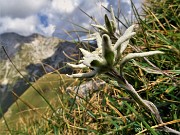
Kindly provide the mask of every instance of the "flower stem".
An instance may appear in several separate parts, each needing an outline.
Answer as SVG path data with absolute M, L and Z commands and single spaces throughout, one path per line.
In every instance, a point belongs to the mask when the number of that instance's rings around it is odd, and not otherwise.
M 158 123 L 160 124 L 164 123 L 163 122 L 161 118 L 158 110 L 156 106 L 150 101 L 142 99 L 140 96 L 131 84 L 129 84 L 127 80 L 123 77 L 118 74 L 113 68 L 110 73 L 109 71 L 106 75 L 107 75 L 117 81 L 120 87 L 124 88 L 131 97 L 132 98 L 133 98 L 136 103 L 140 106 L 151 112 L 155 117 Z M 163 126 L 161 130 L 168 132 L 174 133 L 175 134 L 180 135 L 180 132 L 170 128 L 166 126 Z

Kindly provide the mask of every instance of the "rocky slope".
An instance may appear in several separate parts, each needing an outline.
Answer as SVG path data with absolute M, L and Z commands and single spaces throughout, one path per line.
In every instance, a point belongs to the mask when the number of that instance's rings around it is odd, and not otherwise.
M 70 60 L 64 55 L 63 51 L 69 56 L 73 58 L 77 58 L 78 50 L 78 45 L 74 43 L 66 41 L 53 37 L 45 37 L 41 35 L 35 34 L 27 37 L 21 36 L 15 33 L 6 33 L 0 35 L 0 70 L 1 68 L 0 77 L 0 104 L 4 113 L 8 108 L 15 100 L 14 96 L 12 94 L 12 90 L 20 96 L 29 86 L 29 85 L 18 72 L 19 71 L 28 81 L 33 82 L 43 75 L 48 72 L 53 71 L 58 68 L 61 73 L 65 73 L 70 72 L 70 69 L 64 68 L 66 62 Z M 15 69 L 5 53 L 3 48 L 5 49 L 8 55 L 18 70 Z

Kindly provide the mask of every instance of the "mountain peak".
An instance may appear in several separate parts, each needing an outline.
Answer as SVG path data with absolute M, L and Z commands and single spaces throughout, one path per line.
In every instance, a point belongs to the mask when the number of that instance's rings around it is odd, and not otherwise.
M 4 38 L 12 38 L 10 37 L 17 38 L 21 38 L 34 37 L 34 38 L 37 37 L 46 37 L 42 35 L 37 33 L 34 33 L 28 36 L 24 36 L 14 32 L 6 32 L 8 33 L 4 33 L 0 34 L 0 40 L 2 40 Z

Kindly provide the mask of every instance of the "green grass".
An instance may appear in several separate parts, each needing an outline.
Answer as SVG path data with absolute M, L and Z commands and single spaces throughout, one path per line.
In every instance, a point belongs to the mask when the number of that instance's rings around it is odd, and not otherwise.
M 6 113 L 4 116 L 10 131 L 4 123 L 2 123 L 3 119 L 0 122 L 0 134 L 50 134 L 93 134 L 111 134 L 116 135 L 136 134 L 171 135 L 168 133 L 153 129 L 159 126 L 153 116 L 144 109 L 139 107 L 130 99 L 128 94 L 122 89 L 117 88 L 110 83 L 100 88 L 97 92 L 90 91 L 87 96 L 80 95 L 72 91 L 68 93 L 64 90 L 68 86 L 78 86 L 79 82 L 66 77 L 65 75 L 60 76 L 59 74 L 48 74 L 37 81 L 34 85 L 44 96 L 51 104 L 56 111 L 56 113 L 49 107 L 33 88 L 29 88 L 11 107 L 11 112 Z M 165 124 L 174 129 L 180 131 L 180 81 L 180 20 L 179 18 L 180 8 L 178 0 L 153 1 L 149 0 L 152 4 L 149 6 L 144 6 L 144 11 L 146 15 L 144 19 L 139 19 L 140 15 L 136 13 L 136 9 L 133 8 L 139 24 L 136 37 L 131 40 L 131 47 L 128 48 L 127 52 L 156 50 L 160 50 L 166 53 L 162 55 L 147 57 L 150 63 L 148 63 L 147 59 L 136 59 L 139 63 L 129 62 L 125 69 L 126 74 L 125 75 L 128 80 L 135 88 L 143 99 L 151 100 L 158 108 L 161 116 Z M 109 83 L 108 77 L 101 76 L 95 79 L 102 79 Z M 149 69 L 155 69 L 159 74 L 152 74 Z M 82 82 L 85 83 L 84 79 Z M 152 63 L 154 67 L 152 68 Z
M 62 94 L 66 91 L 60 91 L 63 92 L 59 94 L 59 89 L 63 90 L 64 88 L 68 86 L 75 85 L 76 81 L 75 79 L 68 78 L 64 75 L 54 73 L 50 74 L 47 74 L 42 77 L 33 84 L 34 88 L 32 87 L 28 88 L 24 94 L 20 97 L 18 97 L 14 93 L 15 97 L 19 99 L 12 105 L 11 106 L 4 116 L 6 119 L 9 126 L 9 127 L 14 128 L 19 128 L 21 129 L 22 124 L 26 123 L 27 121 L 27 129 L 29 125 L 29 124 L 34 121 L 38 121 L 42 119 L 46 120 L 45 116 L 42 116 L 44 112 L 50 113 L 52 111 L 50 107 L 47 107 L 47 104 L 43 99 L 34 89 L 35 88 L 50 102 L 52 106 L 58 106 L 59 102 L 58 101 L 60 97 L 59 97 L 61 94 L 61 99 L 62 97 L 64 98 L 63 102 L 65 105 L 66 101 L 68 104 L 68 96 L 66 93 Z M 5 127 L 6 126 L 2 124 L 3 119 L 2 118 L 0 122 L 1 129 L 0 134 L 5 132 L 6 131 Z M 16 124 L 18 125 L 13 125 L 18 121 L 20 122 L 18 123 Z M 20 131 L 23 132 L 25 131 Z

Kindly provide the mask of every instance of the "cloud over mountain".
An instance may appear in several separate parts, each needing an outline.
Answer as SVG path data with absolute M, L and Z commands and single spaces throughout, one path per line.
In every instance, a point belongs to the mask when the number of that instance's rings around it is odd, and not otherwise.
M 119 4 L 123 13 L 130 13 L 130 0 L 120 0 L 120 5 L 117 1 L 111 0 L 92 0 L 90 1 L 80 0 L 30 0 L 32 1 L 27 0 L 0 0 L 0 33 L 13 32 L 26 36 L 30 35 L 34 33 L 38 33 L 46 36 L 50 36 L 54 35 L 62 38 L 66 38 L 68 34 L 65 34 L 65 31 L 73 30 L 78 28 L 70 23 L 71 22 L 88 28 L 90 23 L 93 21 L 85 15 L 85 14 L 81 12 L 79 8 L 83 9 L 86 12 L 91 16 L 96 18 L 101 24 L 103 19 L 103 15 L 105 11 L 101 5 L 108 7 L 112 5 L 117 9 L 118 5 Z M 133 0 L 137 6 L 140 6 L 140 0 Z

